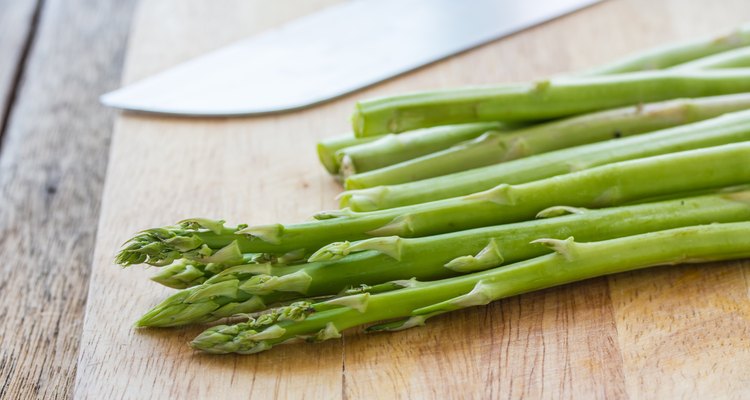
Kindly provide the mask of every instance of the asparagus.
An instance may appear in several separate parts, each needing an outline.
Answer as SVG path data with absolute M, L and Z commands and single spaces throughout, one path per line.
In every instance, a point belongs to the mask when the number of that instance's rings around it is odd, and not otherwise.
M 444 176 L 409 183 L 344 192 L 340 196 L 341 206 L 360 211 L 366 211 L 399 207 L 465 195 L 489 189 L 503 183 L 518 184 L 543 179 L 577 170 L 604 165 L 609 163 L 700 147 L 704 147 L 732 142 L 750 140 L 750 111 L 742 111 L 691 124 L 636 136 L 570 148 Z
M 715 117 L 726 113 L 750 108 L 750 94 L 745 93 L 694 99 L 682 99 L 621 108 L 593 113 L 534 126 L 508 133 L 488 132 L 478 138 L 441 151 L 371 171 L 354 175 L 345 180 L 347 189 L 356 189 L 410 182 L 494 164 L 545 152 L 657 130 Z M 358 147 L 366 147 L 375 143 Z
M 182 258 L 175 260 L 170 264 L 160 269 L 158 273 L 151 277 L 152 280 L 165 286 L 177 289 L 183 289 L 201 284 L 213 276 L 235 265 L 250 264 L 258 264 L 291 265 L 305 258 L 303 254 L 298 257 L 270 257 L 266 254 L 260 254 L 250 253 L 248 254 L 242 254 L 241 258 L 230 259 L 225 262 L 213 262 L 207 263 L 201 262 L 188 258 Z M 225 250 L 230 248 L 233 252 L 238 250 L 235 244 L 231 244 Z
M 727 68 L 750 67 L 750 46 L 746 47 L 742 47 L 695 60 L 672 67 L 673 69 L 678 70 L 704 69 L 713 68 Z
M 141 326 L 172 326 L 213 320 L 237 313 L 247 313 L 257 311 L 274 302 L 291 287 L 300 290 L 297 297 L 313 297 L 334 295 L 350 287 L 354 291 L 374 291 L 370 286 L 385 282 L 411 279 L 433 280 L 481 270 L 546 254 L 549 249 L 529 243 L 539 237 L 563 239 L 571 235 L 583 241 L 607 239 L 678 227 L 721 222 L 750 221 L 750 191 L 735 193 L 704 196 L 598 210 L 572 209 L 568 207 L 555 207 L 541 212 L 541 216 L 554 216 L 558 213 L 573 212 L 564 216 L 411 239 L 395 237 L 376 238 L 352 243 L 347 242 L 330 244 L 311 257 L 308 264 L 291 267 L 273 267 L 253 265 L 235 267 L 219 273 L 202 285 L 176 295 L 156 306 L 137 323 Z M 260 281 L 273 283 L 264 287 L 255 283 Z
M 407 288 L 376 294 L 364 293 L 318 302 L 303 301 L 257 316 L 239 324 L 214 326 L 203 332 L 190 343 L 194 348 L 213 353 L 233 353 L 250 354 L 270 349 L 274 345 L 302 340 L 313 342 L 340 337 L 343 330 L 380 321 L 392 321 L 369 327 L 369 331 L 398 330 L 423 325 L 428 318 L 450 311 L 480 305 L 511 296 L 601 276 L 655 266 L 737 259 L 750 256 L 750 222 L 685 227 L 589 243 L 574 241 L 572 237 L 566 240 L 539 238 L 535 243 L 551 248 L 554 253 L 502 267 L 432 282 L 411 282 Z
M 750 46 L 750 25 L 744 25 L 727 34 L 711 38 L 697 40 L 679 44 L 674 44 L 653 49 L 591 70 L 583 74 L 587 76 L 613 74 L 645 70 L 662 69 L 744 46 Z
M 475 138 L 488 131 L 501 132 L 511 129 L 498 122 L 482 122 L 465 124 L 441 126 L 416 130 L 397 134 L 384 135 L 378 140 L 340 150 L 337 155 L 340 166 L 340 171 L 344 177 L 353 174 L 377 169 L 447 148 L 453 145 L 469 139 Z
M 172 263 L 162 269 L 150 279 L 165 286 L 177 289 L 182 289 L 198 285 L 203 283 L 209 278 L 229 267 L 227 264 L 216 264 L 212 263 L 206 264 L 200 263 L 188 259 L 182 258 L 173 261 Z
M 128 242 L 118 256 L 117 261 L 122 264 L 141 262 L 164 264 L 192 252 L 209 250 L 218 245 L 235 245 L 239 252 L 253 252 L 279 254 L 292 251 L 306 253 L 314 251 L 325 245 L 336 241 L 357 240 L 378 236 L 418 237 L 459 230 L 525 220 L 533 217 L 542 209 L 560 204 L 578 207 L 606 207 L 668 194 L 738 185 L 750 182 L 750 141 L 735 144 L 682 152 L 616 163 L 515 186 L 503 184 L 486 191 L 466 196 L 399 208 L 360 213 L 344 210 L 336 210 L 319 214 L 316 221 L 285 225 L 278 224 L 236 228 L 230 236 L 223 233 L 231 229 L 217 223 L 209 224 L 210 229 L 194 220 L 181 225 L 144 231 Z
M 378 140 L 380 136 L 374 136 L 363 138 L 358 138 L 351 134 L 345 134 L 324 139 L 318 142 L 317 147 L 317 152 L 321 163 L 329 173 L 336 175 L 339 171 L 340 168 L 339 159 L 336 154 L 339 151 L 346 148 L 356 146 Z
M 440 125 L 487 121 L 535 121 L 561 117 L 647 102 L 659 101 L 684 97 L 700 97 L 750 91 L 750 69 L 721 69 L 717 70 L 686 71 L 664 70 L 579 78 L 564 77 L 530 83 L 509 84 L 496 86 L 461 88 L 408 94 L 362 101 L 358 102 L 353 118 L 354 132 L 359 137 L 364 137 Z

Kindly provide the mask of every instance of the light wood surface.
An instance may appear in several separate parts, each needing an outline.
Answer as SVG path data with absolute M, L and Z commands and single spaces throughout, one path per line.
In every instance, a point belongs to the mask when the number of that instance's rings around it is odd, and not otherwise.
M 328 104 L 292 113 L 254 118 L 218 119 L 182 119 L 124 114 L 117 120 L 107 176 L 80 352 L 75 394 L 80 398 L 416 398 L 624 398 L 707 397 L 740 398 L 750 390 L 750 380 L 744 370 L 750 360 L 747 262 L 657 269 L 595 280 L 521 296 L 433 320 L 428 326 L 399 333 L 367 335 L 348 331 L 342 340 L 313 345 L 282 346 L 255 356 L 209 356 L 192 352 L 185 343 L 202 329 L 136 330 L 131 326 L 138 316 L 169 293 L 146 279 L 151 272 L 137 266 L 123 271 L 111 263 L 118 246 L 135 231 L 194 216 L 221 217 L 233 222 L 294 222 L 336 205 L 333 198 L 340 189 L 317 164 L 313 145 L 318 139 L 345 131 L 355 98 L 429 88 L 530 79 L 590 66 L 653 45 L 721 31 L 750 19 L 750 3 L 740 0 L 718 2 L 633 0 L 610 1 L 458 56 Z M 124 81 L 130 82 L 227 43 L 334 2 L 239 0 L 224 1 L 220 7 L 207 0 L 151 0 L 142 2 L 134 23 Z
M 109 141 L 115 114 L 99 105 L 97 95 L 118 85 L 134 1 L 110 0 L 44 0 L 38 25 L 21 26 L 22 21 L 3 14 L 12 3 L 0 0 L 0 43 L 8 39 L 13 27 L 35 30 L 34 40 L 23 68 L 22 80 L 17 83 L 17 94 L 9 106 L 8 123 L 4 131 L 0 161 L 0 340 L 0 399 L 66 399 L 72 393 L 99 210 L 99 205 L 108 156 Z M 9 53 L 0 52 L 0 71 L 14 62 Z
M 22 71 L 25 58 L 34 30 L 35 16 L 38 6 L 38 0 L 0 0 L 0 136 L 2 136 L 3 125 L 17 88 L 17 84 Z

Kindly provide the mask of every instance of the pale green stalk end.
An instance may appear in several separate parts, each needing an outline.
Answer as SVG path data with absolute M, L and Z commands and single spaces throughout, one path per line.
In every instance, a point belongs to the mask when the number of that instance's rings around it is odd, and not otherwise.
M 350 207 L 360 211 L 371 211 L 379 209 L 379 204 L 388 196 L 390 189 L 386 186 L 381 186 L 359 189 L 347 183 L 347 191 L 340 193 L 337 197 L 340 207 Z

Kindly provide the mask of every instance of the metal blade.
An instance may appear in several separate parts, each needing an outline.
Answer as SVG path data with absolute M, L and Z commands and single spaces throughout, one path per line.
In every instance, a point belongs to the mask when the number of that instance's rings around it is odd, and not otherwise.
M 334 98 L 567 13 L 600 0 L 360 0 L 331 7 L 223 48 L 174 67 L 154 76 L 102 96 L 101 100 L 105 105 L 134 111 L 195 116 L 222 116 L 260 114 L 302 108 Z

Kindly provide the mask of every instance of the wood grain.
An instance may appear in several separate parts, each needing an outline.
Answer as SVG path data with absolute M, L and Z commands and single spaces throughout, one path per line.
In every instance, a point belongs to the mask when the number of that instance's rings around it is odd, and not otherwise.
M 27 54 L 36 26 L 37 13 L 39 6 L 39 0 L 0 0 L 0 138 L 2 134 L 6 123 L 6 117 L 17 90 L 17 84 L 25 63 Z
M 114 114 L 98 106 L 97 95 L 116 86 L 124 54 L 133 1 L 50 0 L 45 2 L 42 17 L 10 117 L 0 159 L 0 271 L 0 322 L 0 399 L 68 398 L 72 391 L 100 198 Z
M 437 87 L 530 79 L 590 66 L 644 47 L 721 31 L 750 18 L 750 4 L 740 0 L 727 0 L 709 7 L 699 2 L 630 0 L 608 2 L 414 72 L 337 101 L 303 111 L 264 117 L 208 120 L 151 117 L 125 114 L 118 118 L 107 177 L 82 340 L 75 395 L 85 398 L 219 398 L 223 397 L 342 398 L 662 398 L 671 393 L 695 398 L 704 393 L 731 395 L 750 388 L 746 381 L 738 378 L 731 386 L 720 384 L 719 375 L 740 376 L 742 367 L 729 374 L 724 367 L 745 360 L 747 322 L 744 318 L 748 292 L 744 263 L 719 264 L 707 269 L 692 267 L 658 270 L 594 280 L 522 296 L 436 319 L 426 328 L 391 334 L 366 335 L 347 331 L 343 340 L 314 345 L 284 346 L 259 355 L 215 357 L 192 353 L 185 344 L 200 328 L 172 330 L 134 330 L 129 323 L 170 292 L 147 281 L 148 272 L 137 266 L 124 272 L 111 264 L 118 245 L 136 230 L 170 223 L 191 216 L 223 217 L 233 222 L 296 222 L 321 209 L 335 207 L 334 195 L 340 190 L 316 163 L 314 141 L 346 130 L 353 100 L 357 98 Z M 206 0 L 151 0 L 142 4 L 134 25 L 125 80 L 129 82 L 226 43 L 333 2 L 225 1 L 219 9 Z M 699 278 L 679 286 L 668 276 L 694 270 Z M 722 340 L 708 344 L 712 325 L 724 329 Z M 668 340 L 672 328 L 678 329 L 683 340 L 673 343 Z M 685 362 L 683 370 L 665 365 L 665 359 Z M 659 340 L 651 341 L 646 333 L 653 331 Z

